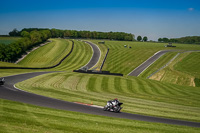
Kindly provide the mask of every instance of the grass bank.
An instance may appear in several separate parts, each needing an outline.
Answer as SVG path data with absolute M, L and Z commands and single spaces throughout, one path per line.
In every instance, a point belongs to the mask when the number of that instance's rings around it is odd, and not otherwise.
M 105 43 L 106 44 L 98 44 L 98 47 L 99 45 L 101 50 L 103 49 L 104 53 L 107 49 L 105 48 L 109 48 L 110 50 L 103 68 L 103 70 L 108 71 L 110 71 L 114 73 L 121 73 L 126 75 L 129 73 L 150 57 L 155 53 L 161 50 L 197 50 L 199 49 L 200 51 L 200 47 L 199 45 L 187 44 L 174 44 L 174 45 L 178 46 L 174 48 L 164 47 L 167 44 L 165 43 L 158 43 L 144 42 L 140 42 L 120 41 L 110 41 L 106 40 Z M 91 40 L 92 42 L 97 44 L 98 42 L 98 40 Z M 128 47 L 124 47 L 125 44 Z M 100 47 L 105 47 L 104 49 Z M 132 48 L 127 48 L 130 47 Z
M 200 95 L 199 88 L 190 87 L 186 87 L 155 81 L 132 77 L 123 77 L 111 76 L 97 75 L 66 72 L 61 73 L 53 73 L 36 77 L 32 79 L 27 80 L 17 84 L 16 86 L 21 89 L 31 92 L 46 96 L 73 102 L 94 103 L 92 104 L 103 106 L 105 105 L 107 100 L 113 99 L 117 97 L 124 103 L 123 111 L 132 113 L 163 117 L 171 118 L 176 119 L 180 119 L 200 122 L 200 98 L 199 100 Z
M 37 49 L 29 54 L 21 61 L 17 64 L 27 67 L 45 67 L 52 66 L 58 63 L 64 56 L 68 54 L 71 49 L 72 45 L 72 42 L 68 40 L 60 39 L 50 39 L 53 41 L 48 44 Z
M 46 66 L 46 65 L 50 66 L 54 65 L 64 57 L 68 53 L 71 48 L 71 42 L 70 40 L 58 39 L 53 39 L 53 42 L 44 46 L 39 48 L 29 55 L 27 57 L 17 64 L 2 62 L 0 62 L 0 66 L 7 67 L 16 67 L 20 66 L 22 67 L 26 66 L 27 67 L 34 67 L 32 66 L 39 67 Z M 90 60 L 93 54 L 92 49 L 89 45 L 80 41 L 78 41 L 74 40 L 74 48 L 71 54 L 57 67 L 52 69 L 38 70 L 34 70 L 6 69 L 0 69 L 0 77 L 6 76 L 23 73 L 39 71 L 66 71 L 70 72 L 73 70 L 78 69 L 83 66 L 87 64 Z M 46 58 L 43 57 L 46 56 L 50 56 Z
M 65 132 L 70 133 L 79 132 L 83 133 L 104 132 L 108 133 L 119 132 L 127 133 L 134 132 L 143 133 L 167 132 L 165 133 L 172 132 L 178 133 L 191 132 L 195 133 L 199 132 L 199 128 L 194 128 L 182 126 L 171 125 L 155 123 L 146 122 L 130 120 L 93 115 L 74 112 L 58 110 L 36 106 L 0 99 L 0 119 L 1 117 L 0 126 L 0 132 L 5 133 L 9 133 L 13 132 L 16 133 L 28 133 L 26 132 L 33 133 L 37 132 L 44 133 L 60 133 Z
M 199 83 L 200 75 L 199 67 L 200 69 L 200 52 L 188 52 L 184 53 L 180 53 L 180 55 L 172 62 L 165 68 L 158 72 L 150 78 L 156 80 L 170 83 L 183 85 L 188 86 L 195 86 L 199 87 Z M 159 65 L 159 64 L 158 60 L 154 65 Z M 146 70 L 149 72 L 150 68 L 149 70 Z

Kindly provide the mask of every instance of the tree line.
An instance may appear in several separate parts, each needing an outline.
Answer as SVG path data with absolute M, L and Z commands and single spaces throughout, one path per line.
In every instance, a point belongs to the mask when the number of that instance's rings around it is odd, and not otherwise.
M 99 39 L 105 39 L 127 41 L 133 41 L 134 39 L 134 35 L 129 33 L 121 32 L 106 32 L 86 31 L 66 30 L 55 29 L 39 28 L 25 28 L 20 31 L 16 30 L 18 29 L 13 29 L 13 30 L 9 32 L 9 36 L 18 36 L 22 37 L 22 38 L 12 43 L 7 45 L 3 44 L 0 44 L 0 61 L 6 61 L 13 62 L 20 58 L 22 54 L 27 53 L 25 52 L 35 46 L 39 45 L 41 43 L 45 42 L 47 39 L 52 38 L 59 38 L 57 37 L 64 38 L 80 38 Z
M 134 35 L 130 33 L 120 32 L 105 32 L 89 31 L 85 31 L 69 30 L 52 29 L 46 29 L 44 30 L 49 30 L 51 33 L 51 37 L 54 38 L 59 38 L 57 37 L 64 38 L 80 38 L 97 39 L 105 39 L 116 40 L 133 41 L 134 39 Z M 23 29 L 22 30 L 22 31 L 26 31 L 29 32 L 35 30 L 43 30 L 45 29 L 31 28 L 25 28 Z
M 23 31 L 19 32 L 14 29 L 15 34 L 10 34 L 14 36 L 19 36 L 19 34 L 22 38 L 12 43 L 7 45 L 5 44 L 0 44 L 0 61 L 6 61 L 13 62 L 20 58 L 22 54 L 23 54 L 28 50 L 35 46 L 40 44 L 41 43 L 45 42 L 47 39 L 51 37 L 51 32 L 48 30 L 41 30 L 39 31 L 35 30 L 28 32 L 27 31 Z
M 139 35 L 137 38 L 137 41 L 142 41 L 146 42 L 148 39 L 145 35 L 142 39 L 142 36 Z
M 159 37 L 158 42 L 162 42 L 169 43 L 167 42 L 174 43 L 180 43 L 195 44 L 200 44 L 200 36 L 186 36 L 188 37 L 174 38 L 169 39 L 167 38 L 160 38 Z

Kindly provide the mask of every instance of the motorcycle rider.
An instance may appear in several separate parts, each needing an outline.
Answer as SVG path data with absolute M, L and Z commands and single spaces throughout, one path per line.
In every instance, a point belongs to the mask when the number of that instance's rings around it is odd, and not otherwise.
M 3 85 L 5 83 L 5 79 L 3 77 L 0 81 L 0 85 Z
M 116 98 L 113 100 L 108 101 L 108 103 L 107 103 L 110 109 L 112 109 L 112 107 L 118 104 L 119 103 L 120 103 L 118 99 Z

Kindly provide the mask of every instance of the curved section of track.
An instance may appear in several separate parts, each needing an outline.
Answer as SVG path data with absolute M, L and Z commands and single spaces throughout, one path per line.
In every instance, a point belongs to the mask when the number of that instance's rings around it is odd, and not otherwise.
M 153 63 L 163 55 L 168 52 L 170 51 L 160 51 L 156 53 L 153 55 L 153 56 L 146 60 L 146 61 L 136 68 L 131 72 L 127 75 L 131 76 L 137 76 L 141 73 L 146 69 Z
M 133 71 L 128 74 L 130 76 L 136 76 L 137 77 L 138 76 L 146 69 L 157 60 L 163 55 L 168 52 L 177 51 L 179 50 L 162 50 L 164 51 L 159 51 L 152 56 L 144 62 L 139 66 L 133 70 Z M 200 52 L 200 50 L 191 50 L 189 51 L 182 51 L 185 52 Z
M 48 72 L 37 72 L 33 73 L 30 73 L 17 75 L 6 77 L 6 81 L 5 85 L 1 86 L 0 87 L 0 98 L 15 101 L 31 104 L 46 107 L 57 109 L 59 109 L 73 111 L 91 114 L 98 115 L 113 117 L 130 119 L 135 120 L 139 120 L 144 121 L 161 123 L 172 124 L 188 126 L 195 127 L 200 127 L 200 123 L 178 120 L 163 118 L 133 114 L 127 113 L 121 112 L 123 113 L 116 113 L 104 111 L 100 108 L 82 105 L 80 104 L 69 102 L 56 99 L 43 96 L 31 93 L 15 88 L 14 85 L 15 84 L 24 80 L 43 74 L 50 73 Z
M 59 63 L 58 63 L 55 65 L 47 67 L 43 67 L 39 68 L 38 66 L 38 68 L 34 67 L 0 67 L 0 69 L 49 69 L 54 68 L 60 65 L 72 52 L 74 47 L 74 41 L 72 41 L 72 47 L 69 53 L 64 57 L 62 57 L 64 58 L 60 60 Z
M 100 58 L 101 54 L 101 52 L 97 45 L 92 43 L 88 41 L 82 41 L 88 44 L 92 47 L 93 51 L 93 55 L 91 59 L 88 63 L 88 64 L 84 66 L 87 67 L 89 69 L 90 69 L 95 66 L 98 62 Z

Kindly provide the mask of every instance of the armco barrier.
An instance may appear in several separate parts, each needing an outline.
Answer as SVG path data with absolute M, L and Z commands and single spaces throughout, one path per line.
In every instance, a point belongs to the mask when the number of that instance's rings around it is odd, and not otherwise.
M 70 40 L 72 41 L 72 47 L 69 53 L 62 59 L 61 59 L 59 63 L 55 65 L 47 67 L 36 68 L 30 67 L 0 67 L 0 69 L 49 69 L 54 68 L 58 66 L 70 55 L 73 50 L 74 46 L 74 41 Z
M 81 70 L 73 70 L 73 72 L 85 73 L 90 74 L 98 74 L 109 75 L 122 76 L 124 75 L 120 73 L 111 73 L 108 71 L 95 71 L 89 70 L 85 71 Z
M 100 67 L 100 72 L 102 69 L 104 64 L 108 54 L 109 50 L 109 49 L 108 47 L 107 52 L 105 56 L 101 66 Z

